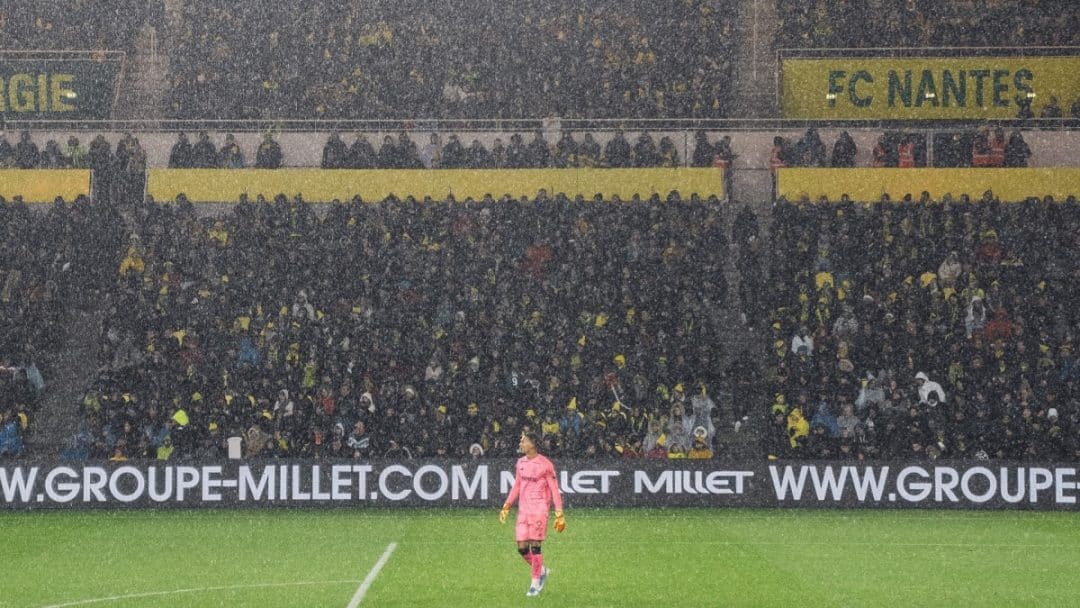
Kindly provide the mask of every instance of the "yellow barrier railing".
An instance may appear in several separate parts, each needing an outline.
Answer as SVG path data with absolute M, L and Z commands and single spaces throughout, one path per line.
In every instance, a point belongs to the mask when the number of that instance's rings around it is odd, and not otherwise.
M 943 195 L 950 194 L 955 198 L 965 193 L 972 198 L 980 198 L 986 190 L 992 191 L 1001 201 L 1020 201 L 1033 196 L 1041 198 L 1049 195 L 1060 201 L 1068 196 L 1080 194 L 1080 168 L 866 168 L 844 169 L 822 168 L 780 168 L 777 175 L 777 195 L 794 201 L 806 196 L 815 201 L 823 196 L 831 200 L 838 200 L 845 194 L 855 201 L 879 201 L 885 193 L 893 200 L 899 200 L 909 193 L 916 199 L 926 190 L 934 200 L 940 200 Z
M 16 196 L 21 196 L 26 203 L 49 203 L 59 196 L 70 202 L 80 195 L 89 195 L 91 186 L 91 171 L 82 169 L 2 169 L 0 173 L 0 195 L 10 201 Z
M 253 200 L 258 194 L 271 198 L 282 192 L 290 197 L 300 193 L 305 200 L 314 202 L 347 201 L 359 194 L 365 201 L 379 201 L 392 194 L 402 199 L 410 195 L 419 200 L 428 196 L 438 200 L 453 195 L 458 201 L 470 197 L 477 200 L 489 194 L 497 198 L 505 195 L 534 197 L 541 188 L 551 196 L 560 192 L 572 197 L 582 193 L 587 199 L 598 193 L 628 199 L 636 194 L 646 198 L 657 192 L 662 198 L 675 189 L 685 198 L 694 192 L 703 198 L 714 195 L 723 199 L 723 173 L 717 168 L 645 168 L 641 169 L 540 169 L 488 170 L 342 170 L 296 169 L 261 170 L 256 169 L 151 169 L 148 173 L 147 192 L 157 200 L 174 200 L 181 192 L 192 202 L 233 202 L 243 193 Z

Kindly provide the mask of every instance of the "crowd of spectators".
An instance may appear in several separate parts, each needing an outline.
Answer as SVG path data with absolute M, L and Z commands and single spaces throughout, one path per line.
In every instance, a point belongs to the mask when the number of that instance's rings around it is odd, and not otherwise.
M 64 341 L 69 309 L 93 307 L 93 293 L 103 284 L 106 269 L 114 264 L 112 243 L 120 228 L 116 215 L 106 204 L 93 204 L 84 196 L 69 204 L 59 200 L 46 211 L 34 211 L 18 197 L 9 202 L 0 197 L 0 457 L 21 454 L 25 435 L 32 427 L 35 407 L 51 371 L 42 357 L 61 347 Z
M 676 167 L 681 165 L 678 150 L 669 136 L 662 136 L 658 142 L 647 132 L 640 133 L 632 145 L 620 129 L 616 133 L 602 148 L 591 133 L 585 133 L 579 141 L 573 132 L 565 131 L 554 145 L 548 141 L 542 131 L 536 130 L 528 143 L 520 133 L 511 134 L 507 145 L 496 137 L 489 151 L 478 139 L 473 139 L 466 148 L 456 134 L 450 134 L 445 144 L 438 133 L 430 134 L 428 143 L 418 147 L 404 131 L 396 138 L 386 135 L 377 151 L 363 134 L 359 134 L 351 145 L 347 146 L 337 133 L 332 134 L 323 150 L 322 168 L 446 168 L 450 169 L 473 168 L 585 168 Z
M 76 135 L 70 136 L 62 147 L 54 138 L 49 140 L 40 149 L 28 131 L 22 131 L 14 145 L 8 140 L 5 133 L 0 130 L 0 168 L 37 169 L 90 169 L 94 174 L 95 199 L 99 194 L 108 199 L 127 200 L 140 195 L 143 189 L 147 163 L 146 154 L 136 137 L 126 132 L 114 147 L 99 133 L 85 146 Z M 114 192 L 113 187 L 120 189 Z
M 934 165 L 938 167 L 1027 167 L 1032 153 L 1020 130 L 1013 130 L 1007 134 L 1005 129 L 985 127 L 976 131 L 935 133 L 934 138 Z
M 434 5 L 413 0 L 367 2 L 353 11 L 348 3 L 268 4 L 254 0 L 234 1 L 210 0 L 184 3 L 182 24 L 170 47 L 171 113 L 174 118 L 213 117 L 373 118 L 434 117 L 526 118 L 531 117 L 720 117 L 729 115 L 737 37 L 733 33 L 739 4 L 732 0 L 689 0 L 673 3 L 598 3 L 581 0 L 478 2 L 455 0 Z
M 773 169 L 786 166 L 801 167 L 854 167 L 857 150 L 856 144 L 847 131 L 842 131 L 834 145 L 830 155 L 816 128 L 810 126 L 800 139 L 793 142 L 779 136 L 774 138 L 770 161 L 770 165 Z M 892 134 L 884 134 L 881 141 L 891 141 Z
M 208 133 L 204 131 L 199 134 L 197 143 L 192 144 L 185 133 L 181 132 L 171 150 L 168 160 L 168 168 L 242 168 L 246 166 L 245 153 L 232 134 L 227 134 L 219 150 L 212 141 Z M 257 149 L 252 167 L 263 169 L 276 169 L 282 167 L 283 155 L 280 144 L 274 140 L 272 134 L 266 133 Z
M 495 138 L 490 150 L 478 139 L 473 139 L 466 148 L 456 133 L 448 135 L 445 144 L 440 133 L 430 133 L 427 143 L 419 145 L 404 130 L 395 136 L 385 135 L 377 149 L 366 133 L 358 133 L 349 145 L 336 132 L 332 133 L 324 146 L 320 166 L 325 169 L 402 169 L 421 168 L 474 169 L 559 168 L 587 168 L 678 167 L 682 162 L 677 148 L 670 136 L 661 136 L 658 143 L 648 131 L 640 133 L 632 145 L 621 129 L 602 146 L 588 132 L 579 138 L 566 130 L 555 143 L 550 143 L 539 129 L 527 143 L 520 133 L 511 134 L 506 145 L 500 136 Z M 202 131 L 193 145 L 185 133 L 180 133 L 171 150 L 168 163 L 170 168 L 240 168 L 246 166 L 245 154 L 232 134 L 227 134 L 220 149 L 215 146 L 208 133 Z M 270 133 L 265 135 L 256 152 L 253 167 L 270 169 L 279 168 L 284 160 L 281 146 Z
M 1080 44 L 1080 7 L 1069 0 L 998 0 L 978 2 L 958 0 L 908 0 L 904 2 L 861 0 L 776 0 L 780 22 L 780 47 L 852 48 L 881 47 L 984 47 L 1075 46 Z
M 150 16 L 150 7 L 161 0 L 110 0 L 106 10 L 100 2 L 93 0 L 36 0 L 26 3 L 5 3 L 0 6 L 0 50 L 108 50 L 131 51 L 136 30 Z
M 707 457 L 715 450 L 715 395 L 726 390 L 719 350 L 726 285 L 717 251 L 726 247 L 720 202 L 679 196 L 629 201 L 552 197 L 541 191 L 535 198 L 468 201 L 335 202 L 320 216 L 301 200 L 243 201 L 222 215 L 200 217 L 189 202 L 141 204 L 134 210 L 130 240 L 102 304 L 109 312 L 101 333 L 102 368 L 82 404 L 86 418 L 68 456 L 106 458 L 219 456 L 226 436 L 242 436 L 245 457 L 513 456 L 523 426 L 542 432 L 545 452 L 571 456 Z
M 128 135 L 114 150 L 99 136 L 84 153 L 76 140 L 60 156 L 60 166 L 93 166 L 95 155 L 113 183 L 94 204 L 84 199 L 35 213 L 19 201 L 0 205 L 0 306 L 5 308 L 0 331 L 0 455 L 18 452 L 48 370 L 38 370 L 34 357 L 62 342 L 67 308 L 92 306 L 107 312 L 99 338 L 101 367 L 81 402 L 83 420 L 66 456 L 77 458 L 173 458 L 222 456 L 227 436 L 243 437 L 245 457 L 511 456 L 519 429 L 535 428 L 552 455 L 673 458 L 727 455 L 717 440 L 717 393 L 731 394 L 734 402 L 770 403 L 762 451 L 780 458 L 957 458 L 1064 459 L 1080 457 L 1080 367 L 1072 351 L 1080 317 L 1069 303 L 1070 287 L 1080 280 L 1080 206 L 1075 199 L 1001 203 L 989 192 L 980 200 L 837 201 L 777 202 L 768 238 L 761 238 L 755 214 L 746 206 L 731 221 L 740 310 L 769 345 L 762 377 L 749 356 L 719 370 L 727 291 L 720 252 L 729 250 L 719 201 L 678 196 L 628 201 L 539 196 L 530 199 L 335 201 L 318 212 L 299 198 L 247 201 L 207 216 L 181 198 L 174 204 L 140 200 L 123 170 L 138 141 Z M 382 166 L 461 166 L 461 142 L 437 140 L 420 149 L 407 136 L 366 157 L 397 159 Z M 690 163 L 721 165 L 733 159 L 727 137 L 711 144 L 701 132 Z M 522 166 L 561 166 L 559 148 L 522 145 Z M 220 152 L 202 136 L 180 158 L 244 156 L 230 139 Z M 811 128 L 795 146 L 807 163 L 821 162 L 826 148 Z M 335 133 L 325 147 L 324 166 L 336 167 L 355 158 Z M 25 134 L 0 159 L 38 158 Z M 983 130 L 992 151 L 1005 133 Z M 768 399 L 754 395 L 755 382 L 768 390 Z
M 1074 198 L 1000 202 L 989 192 L 980 199 L 909 200 L 859 204 L 850 201 L 780 202 L 774 207 L 768 290 L 776 300 L 757 307 L 757 316 L 772 319 L 766 375 L 772 394 L 769 454 L 775 457 L 814 458 L 1003 458 L 1023 461 L 1080 458 L 1080 371 L 1075 352 L 1079 316 L 1072 300 L 1080 274 L 1080 206 Z
M 799 139 L 793 142 L 779 136 L 774 139 L 770 162 L 771 168 L 786 167 L 821 167 L 850 168 L 856 166 L 857 144 L 847 131 L 841 131 L 830 152 L 815 127 L 810 127 Z M 879 137 L 871 151 L 870 167 L 895 167 L 906 168 L 927 166 L 926 134 L 888 131 Z
M 977 130 L 963 131 L 942 131 L 933 133 L 933 167 L 1026 167 L 1033 153 L 1018 128 L 1007 132 L 1004 128 L 987 126 Z M 770 163 L 773 169 L 780 167 L 824 167 L 847 168 L 856 167 L 857 144 L 847 131 L 841 131 L 830 151 L 814 127 L 810 127 L 797 141 L 791 141 L 781 136 L 775 137 Z M 866 166 L 881 168 L 888 167 L 909 168 L 930 166 L 926 133 L 886 131 L 876 141 Z

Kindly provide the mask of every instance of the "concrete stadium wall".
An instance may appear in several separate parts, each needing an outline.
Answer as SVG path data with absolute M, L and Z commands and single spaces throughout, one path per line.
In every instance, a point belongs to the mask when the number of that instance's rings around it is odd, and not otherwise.
M 1080 144 L 1080 131 L 1026 131 L 1024 136 L 1032 151 L 1031 166 L 1050 167 L 1080 166 L 1080 157 L 1074 151 Z M 791 141 L 802 137 L 802 130 L 775 132 L 747 131 L 709 132 L 710 142 L 724 135 L 731 135 L 733 152 L 737 155 L 734 165 L 735 170 L 767 170 L 773 136 L 780 135 Z M 320 164 L 323 146 L 329 136 L 329 132 L 290 132 L 277 134 L 274 138 L 281 144 L 285 167 L 316 167 Z M 170 150 L 177 138 L 174 132 L 143 132 L 135 134 L 146 152 L 149 168 L 166 167 Z M 871 151 L 882 129 L 847 129 L 858 146 L 857 166 L 869 166 Z M 650 131 L 657 144 L 663 136 L 671 137 L 679 151 L 680 161 L 686 163 L 693 152 L 695 134 L 691 131 Z M 262 138 L 261 133 L 235 132 L 235 137 L 245 155 L 247 164 L 253 164 L 255 153 Z M 465 147 L 475 138 L 490 149 L 497 137 L 508 143 L 511 133 L 473 132 L 456 132 Z M 63 146 L 72 132 L 37 131 L 31 135 L 39 147 L 43 148 L 46 141 L 54 139 Z M 841 129 L 820 129 L 819 133 L 830 151 Z M 369 141 L 378 149 L 385 135 L 397 136 L 397 132 L 367 132 Z M 409 134 L 420 148 L 428 143 L 430 131 L 414 131 Z M 613 132 L 594 131 L 593 136 L 602 147 L 612 138 Z M 213 132 L 210 138 L 219 149 L 224 143 L 225 132 Z M 75 134 L 85 146 L 97 134 L 91 131 Z M 122 138 L 123 132 L 105 132 L 105 138 L 114 144 Z M 641 131 L 626 131 L 627 138 L 632 145 Z M 352 144 L 354 133 L 342 133 L 345 144 Z M 558 134 L 550 132 L 546 135 L 549 143 L 554 144 Z M 18 134 L 8 131 L 8 139 L 13 145 L 17 140 Z M 531 133 L 522 133 L 526 143 L 532 139 Z M 189 133 L 193 144 L 198 133 Z M 444 145 L 450 133 L 442 133 Z M 581 133 L 574 133 L 580 142 Z

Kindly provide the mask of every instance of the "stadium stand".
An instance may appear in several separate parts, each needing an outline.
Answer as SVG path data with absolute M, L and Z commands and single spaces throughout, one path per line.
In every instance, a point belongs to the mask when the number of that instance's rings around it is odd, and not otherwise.
M 1067 1 L 1011 1 L 982 2 L 915 0 L 904 2 L 871 2 L 864 0 L 815 1 L 777 0 L 780 28 L 779 44 L 786 47 L 851 48 L 882 47 L 934 47 L 1077 46 L 1080 42 L 1080 14 L 1075 3 Z
M 91 308 L 97 304 L 94 295 L 100 291 L 108 268 L 116 263 L 112 244 L 122 228 L 115 211 L 106 204 L 93 204 L 83 195 L 70 204 L 58 201 L 45 211 L 34 211 L 18 197 L 11 201 L 0 200 L 0 281 L 0 435 L 0 456 L 18 456 L 22 451 L 24 436 L 34 430 L 35 405 L 54 369 L 55 351 L 63 345 L 70 310 Z
M 1066 303 L 1080 270 L 1075 262 L 1079 221 L 1073 169 L 1039 165 L 1047 199 L 1019 200 L 1034 149 L 1053 159 L 1065 138 L 1039 138 L 1031 147 L 1013 124 L 882 125 L 881 136 L 813 121 L 776 137 L 771 152 L 736 146 L 782 197 L 762 217 L 731 199 L 735 154 L 730 138 L 688 132 L 711 123 L 682 122 L 683 142 L 634 119 L 733 117 L 741 5 L 731 0 L 688 0 L 670 4 L 556 2 L 445 3 L 437 8 L 414 0 L 346 5 L 318 2 L 298 7 L 214 0 L 177 4 L 124 1 L 103 12 L 94 2 L 45 0 L 25 10 L 0 9 L 0 51 L 123 51 L 155 69 L 135 40 L 139 28 L 168 55 L 167 115 L 197 124 L 191 142 L 181 133 L 153 186 L 147 155 L 134 134 L 35 138 L 18 128 L 0 134 L 0 180 L 25 195 L 0 207 L 0 392 L 0 457 L 19 453 L 34 427 L 35 407 L 78 311 L 101 310 L 92 385 L 80 387 L 79 429 L 65 453 L 72 458 L 180 458 L 221 455 L 225 436 L 244 436 L 247 456 L 511 455 L 514 435 L 523 425 L 541 430 L 552 455 L 610 455 L 666 458 L 731 456 L 717 436 L 719 394 L 733 407 L 723 421 L 762 434 L 753 452 L 780 458 L 1074 458 L 1080 455 L 1080 418 L 1073 347 L 1079 317 Z M 776 2 L 777 48 L 828 49 L 1070 46 L 1080 44 L 1080 11 L 1072 2 Z M 331 173 L 308 167 L 318 148 L 290 165 L 291 134 L 271 126 L 258 142 L 251 125 L 218 141 L 207 119 L 394 119 L 347 139 L 335 131 L 322 147 L 320 170 L 366 170 L 426 182 L 416 196 L 305 196 L 264 184 Z M 706 195 L 564 196 L 496 171 L 638 170 L 655 193 L 664 169 L 723 169 L 724 203 Z M 1039 108 L 1021 107 L 1025 119 L 1080 116 L 1080 102 L 1039 94 Z M 166 187 L 169 176 L 189 186 L 203 168 L 231 192 L 221 201 Z M 492 138 L 423 119 L 523 119 Z M 735 316 L 758 341 L 752 354 L 724 352 Z M 531 131 L 545 117 L 628 120 L 630 135 L 600 120 Z M 455 180 L 466 171 L 497 195 L 484 197 Z M 233 188 L 260 170 L 271 176 L 258 188 Z M 343 185 L 373 176 L 334 171 Z M 870 185 L 851 201 L 846 179 Z M 672 170 L 686 192 L 702 183 Z M 1009 202 L 973 191 L 985 183 Z M 772 415 L 742 419 L 760 403 Z
M 49 354 L 62 340 L 69 310 L 99 308 L 108 311 L 97 338 L 102 366 L 81 398 L 81 424 L 65 455 L 77 458 L 177 458 L 220 454 L 224 436 L 245 436 L 249 456 L 494 455 L 510 455 L 512 432 L 525 424 L 543 430 L 554 454 L 671 457 L 732 456 L 717 438 L 717 394 L 737 403 L 769 403 L 772 415 L 755 452 L 786 458 L 1073 458 L 1080 454 L 1074 339 L 1079 318 L 1065 303 L 1080 271 L 1074 260 L 1080 212 L 1074 197 L 1014 202 L 923 194 L 870 204 L 812 199 L 776 203 L 766 239 L 750 206 L 727 212 L 717 200 L 537 198 L 353 201 L 314 206 L 289 196 L 213 205 L 140 201 L 145 159 L 136 137 L 124 136 L 114 150 L 98 136 L 86 148 L 75 139 L 51 157 L 20 135 L 21 146 L 0 146 L 0 158 L 17 167 L 95 167 L 94 199 L 34 209 L 18 201 L 4 206 L 3 304 L 6 308 L 1 379 L 11 384 L 1 408 L 0 452 L 11 454 L 33 427 L 35 398 L 50 373 Z M 720 370 L 723 315 L 732 310 L 769 345 L 763 369 L 747 356 Z M 448 134 L 446 145 L 412 146 L 421 168 L 460 164 L 460 142 Z M 828 166 L 834 157 L 812 128 L 793 147 L 792 162 Z M 733 157 L 728 138 L 710 144 L 702 132 L 688 164 L 721 166 Z M 729 304 L 723 265 L 729 213 L 738 290 Z M 354 162 L 337 135 L 326 142 L 322 161 L 329 169 Z M 579 166 L 567 143 L 545 144 L 548 168 Z M 219 152 L 206 145 L 207 167 L 236 152 L 229 143 Z M 726 411 L 725 424 L 756 425 Z M 522 147 L 524 168 L 538 149 Z M 195 164 L 197 144 L 180 156 Z M 641 166 L 631 145 L 627 164 Z
M 105 366 L 82 403 L 86 419 L 71 455 L 95 457 L 174 457 L 219 454 L 223 436 L 244 435 L 248 456 L 368 457 L 375 455 L 466 455 L 475 443 L 488 455 L 512 455 L 517 431 L 524 424 L 542 431 L 548 451 L 558 454 L 641 454 L 656 445 L 643 445 L 648 417 L 671 413 L 678 421 L 659 442 L 684 454 L 695 447 L 693 432 L 700 425 L 708 432 L 696 455 L 703 456 L 713 433 L 710 391 L 721 390 L 721 372 L 707 362 L 718 360 L 719 309 L 727 288 L 714 251 L 725 244 L 719 203 L 673 196 L 628 202 L 540 197 L 466 203 L 399 201 L 334 203 L 321 217 L 299 200 L 243 202 L 224 214 L 200 218 L 190 203 L 138 205 L 129 244 L 106 297 L 111 311 L 100 336 Z M 615 405 L 622 394 L 633 407 Z
M 434 5 L 413 1 L 364 2 L 363 12 L 354 13 L 340 3 L 316 2 L 298 6 L 210 0 L 185 4 L 177 45 L 171 49 L 171 115 L 175 118 L 442 118 L 713 117 L 729 115 L 733 73 L 734 28 L 738 2 L 696 0 L 674 3 L 593 3 L 577 0 L 537 3 L 520 1 L 479 3 L 458 0 Z
M 130 51 L 138 27 L 150 16 L 150 7 L 155 3 L 144 0 L 118 0 L 109 3 L 109 10 L 101 10 L 100 3 L 89 0 L 36 0 L 32 3 L 0 5 L 0 50 L 113 50 Z
M 778 204 L 772 212 L 770 290 L 776 303 L 758 303 L 755 315 L 772 320 L 766 376 L 772 389 L 770 455 L 778 457 L 815 458 L 942 458 L 1073 459 L 1080 455 L 1080 414 L 1075 339 L 1079 318 L 1068 302 L 1080 273 L 1076 257 L 1080 210 L 1075 198 L 1001 202 L 988 193 L 981 199 L 859 204 L 846 200 Z

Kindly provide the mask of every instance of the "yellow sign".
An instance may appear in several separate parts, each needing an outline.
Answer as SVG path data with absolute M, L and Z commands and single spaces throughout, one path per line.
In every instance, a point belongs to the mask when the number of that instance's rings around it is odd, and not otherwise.
M 71 102 L 76 96 L 72 83 L 76 80 L 74 74 L 60 73 L 51 74 L 47 73 L 16 73 L 6 77 L 0 73 L 0 111 L 43 113 L 52 112 L 71 112 L 77 109 Z
M 90 170 L 58 169 L 0 169 L 0 194 L 10 202 L 16 196 L 21 196 L 26 203 L 51 203 L 58 196 L 70 202 L 80 195 L 89 195 L 91 174 Z
M 1017 57 L 983 56 L 979 57 L 957 57 L 887 58 L 880 57 L 782 58 L 781 105 L 784 118 L 813 119 L 1006 119 L 1017 117 L 1021 103 L 1030 100 L 1036 117 L 1053 95 L 1065 112 L 1080 95 L 1080 56 L 1051 56 Z
M 933 200 L 940 200 L 944 194 L 951 194 L 955 200 L 965 193 L 973 199 L 981 198 L 984 192 L 991 191 L 1002 201 L 1015 202 L 1031 197 L 1041 198 L 1050 195 L 1060 202 L 1071 195 L 1080 195 L 1080 168 L 915 168 L 911 169 L 883 168 L 832 169 L 828 168 L 780 168 L 778 172 L 777 194 L 795 202 L 805 196 L 817 201 L 822 196 L 837 202 L 845 193 L 855 202 L 879 202 L 885 193 L 895 202 L 909 193 L 916 200 L 926 190 Z
M 625 200 L 637 194 L 646 199 L 656 192 L 664 199 L 674 189 L 685 198 L 696 192 L 702 199 L 714 195 L 723 198 L 722 171 L 716 168 L 650 168 L 646 169 L 525 169 L 503 170 L 409 170 L 235 169 L 150 169 L 146 191 L 157 200 L 174 200 L 182 192 L 191 202 L 235 202 L 242 192 L 252 199 L 261 194 L 270 200 L 281 192 L 289 197 L 300 194 L 309 202 L 348 201 L 358 194 L 366 201 L 381 201 L 391 194 L 403 199 L 410 195 L 420 200 L 428 196 L 439 201 L 452 194 L 459 201 L 469 197 L 478 200 L 489 194 L 496 198 L 506 195 L 535 197 L 542 188 L 551 196 L 561 192 L 571 197 L 581 194 L 589 199 L 598 192 L 607 198 L 616 195 Z

